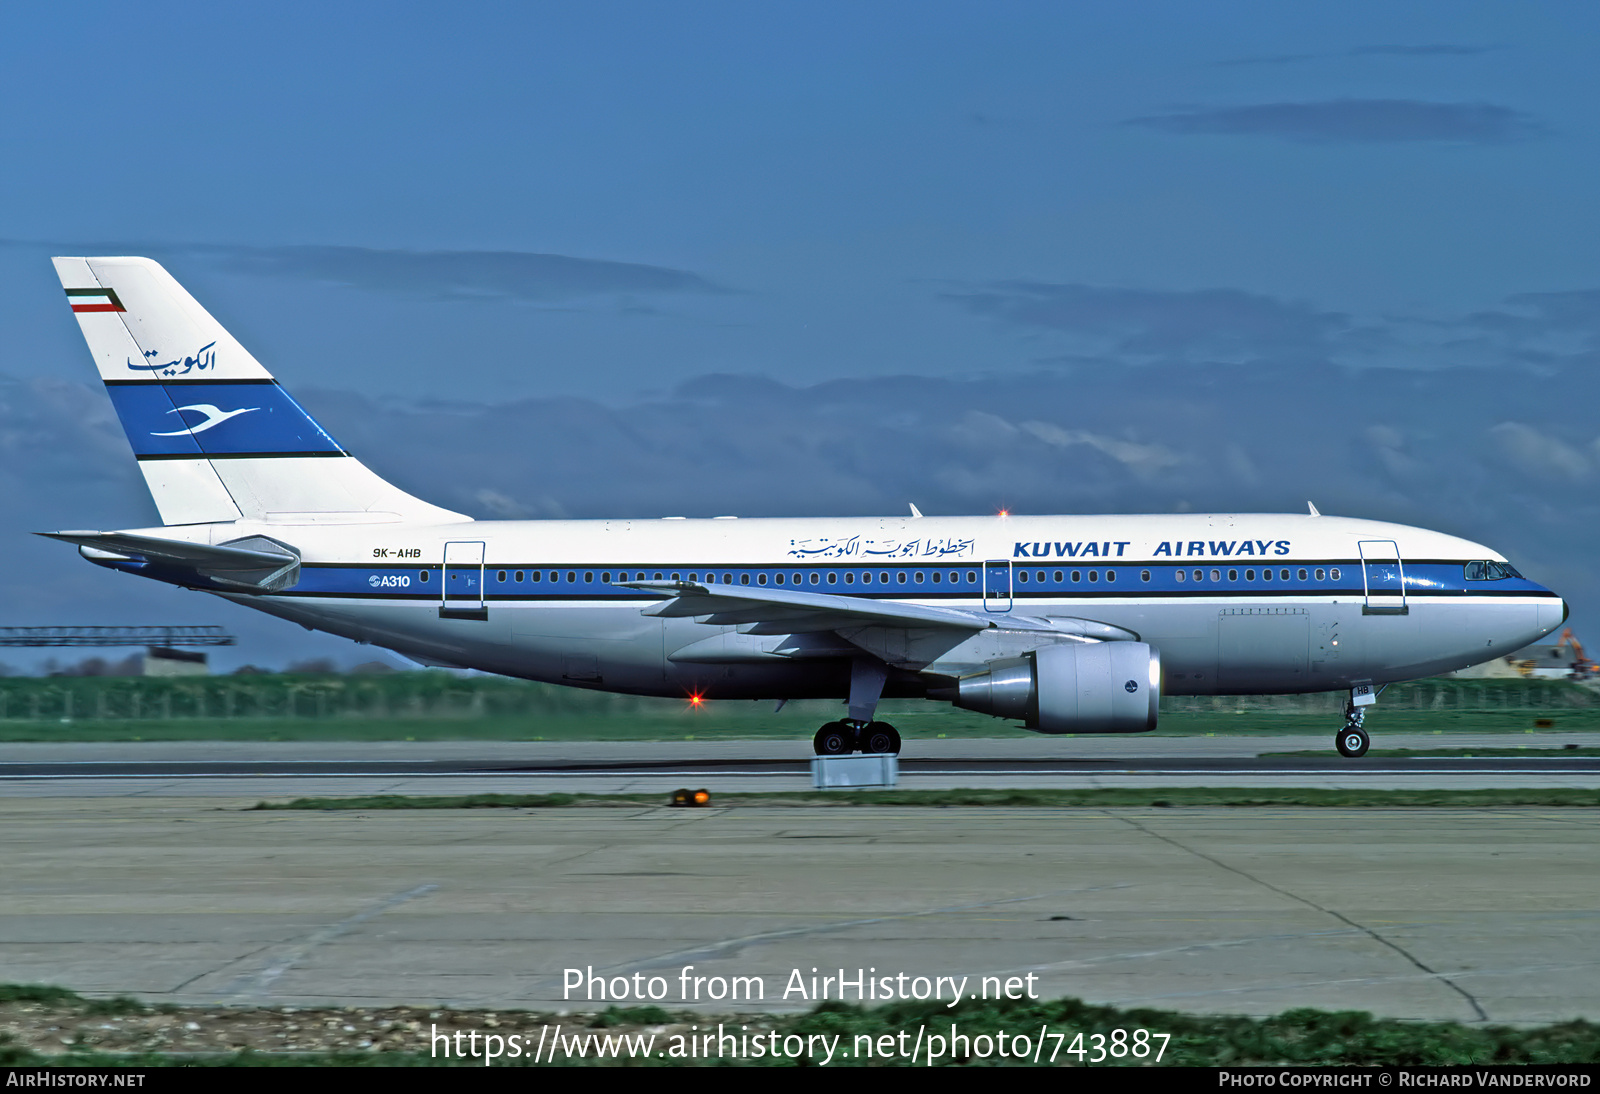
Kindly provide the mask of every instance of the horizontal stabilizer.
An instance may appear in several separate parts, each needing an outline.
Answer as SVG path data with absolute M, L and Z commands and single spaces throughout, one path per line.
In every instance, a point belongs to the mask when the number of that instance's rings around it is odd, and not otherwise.
M 78 545 L 85 557 L 104 559 L 108 556 L 125 561 L 138 561 L 170 569 L 186 570 L 217 583 L 255 592 L 279 592 L 298 583 L 301 557 L 294 548 L 265 536 L 251 536 L 218 545 L 201 544 L 122 532 L 64 531 L 38 534 Z

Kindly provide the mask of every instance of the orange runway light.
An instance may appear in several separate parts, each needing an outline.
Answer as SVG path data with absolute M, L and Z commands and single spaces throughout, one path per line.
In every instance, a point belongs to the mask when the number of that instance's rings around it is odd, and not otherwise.
M 680 789 L 674 792 L 670 803 L 671 807 L 704 807 L 710 804 L 710 792 L 702 788 L 698 790 Z

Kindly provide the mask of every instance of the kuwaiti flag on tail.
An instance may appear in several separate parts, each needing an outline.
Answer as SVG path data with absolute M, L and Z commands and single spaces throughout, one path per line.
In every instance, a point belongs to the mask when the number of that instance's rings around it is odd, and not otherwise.
M 74 312 L 122 312 L 126 310 L 114 290 L 107 288 L 67 288 L 65 291 Z

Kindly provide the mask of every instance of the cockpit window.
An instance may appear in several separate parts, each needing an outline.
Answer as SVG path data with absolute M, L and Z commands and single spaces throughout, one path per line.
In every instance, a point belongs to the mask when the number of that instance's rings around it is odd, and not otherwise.
M 1523 577 L 1515 568 L 1506 563 L 1491 561 L 1473 561 L 1465 564 L 1464 571 L 1465 579 L 1469 581 L 1492 581 L 1510 578 L 1519 578 Z

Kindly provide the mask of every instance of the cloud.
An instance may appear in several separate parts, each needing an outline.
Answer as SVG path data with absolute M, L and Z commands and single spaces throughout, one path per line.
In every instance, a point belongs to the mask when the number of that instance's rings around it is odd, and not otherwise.
M 1122 464 L 1141 479 L 1148 480 L 1184 463 L 1185 457 L 1160 444 L 1135 442 L 1102 435 L 1083 430 L 1064 429 L 1052 423 L 1037 421 L 1021 423 L 1020 429 L 1048 444 L 1062 448 L 1078 445 L 1086 445 L 1101 452 Z
M 1084 340 L 1100 350 L 1137 358 L 1240 361 L 1266 356 L 1324 357 L 1356 328 L 1348 315 L 1320 310 L 1313 306 L 1234 289 L 1183 291 L 1126 289 L 1083 285 L 1008 281 L 943 296 L 972 312 L 1025 327 L 1048 329 Z
M 1216 62 L 1214 67 L 1237 67 L 1302 63 L 1310 61 L 1333 60 L 1367 56 L 1417 57 L 1457 57 L 1478 55 L 1496 50 L 1497 46 L 1465 46 L 1449 44 L 1422 44 L 1418 45 L 1380 44 L 1354 47 L 1344 51 L 1332 52 L 1264 55 L 1240 57 Z
M 340 246 L 257 247 L 238 245 L 196 245 L 172 249 L 213 256 L 230 272 L 344 284 L 372 292 L 413 294 L 440 299 L 507 299 L 531 302 L 556 302 L 600 296 L 676 293 L 721 293 L 726 291 L 698 274 L 666 267 L 528 252 L 383 250 Z
M 1529 114 L 1489 103 L 1443 103 L 1412 100 L 1348 99 L 1321 102 L 1277 103 L 1195 109 L 1128 119 L 1121 124 L 1181 135 L 1231 135 L 1273 138 L 1306 143 L 1385 143 L 1438 142 L 1477 144 L 1501 144 L 1540 135 L 1542 129 Z
M 1502 454 L 1520 470 L 1535 476 L 1557 476 L 1573 483 L 1588 479 L 1593 469 L 1590 459 L 1581 452 L 1546 432 L 1520 422 L 1510 421 L 1495 425 L 1488 432 Z
M 1446 44 L 1403 45 L 1392 44 L 1388 45 L 1374 45 L 1351 48 L 1345 55 L 1350 56 L 1384 55 L 1409 57 L 1472 56 L 1492 52 L 1499 48 L 1495 46 L 1466 46 Z

